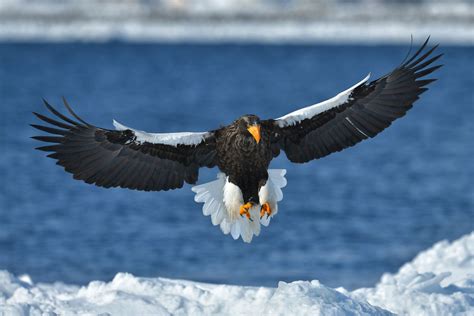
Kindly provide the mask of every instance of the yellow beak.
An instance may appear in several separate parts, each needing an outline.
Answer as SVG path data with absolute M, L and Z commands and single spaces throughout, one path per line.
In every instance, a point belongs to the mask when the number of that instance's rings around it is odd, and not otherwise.
M 253 136 L 258 144 L 261 138 L 260 131 L 260 125 L 251 125 L 248 129 L 249 133 Z

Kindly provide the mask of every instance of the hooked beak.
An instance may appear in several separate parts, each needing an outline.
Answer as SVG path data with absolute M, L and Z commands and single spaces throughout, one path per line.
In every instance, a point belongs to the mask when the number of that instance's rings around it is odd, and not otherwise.
M 261 137 L 260 132 L 260 125 L 256 124 L 254 125 L 249 126 L 247 130 L 248 130 L 251 135 L 253 136 L 257 143 L 259 143 Z

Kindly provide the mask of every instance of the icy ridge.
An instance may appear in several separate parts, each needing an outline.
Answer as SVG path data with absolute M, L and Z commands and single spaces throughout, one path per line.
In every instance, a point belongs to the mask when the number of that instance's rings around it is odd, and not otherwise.
M 405 264 L 401 267 L 397 274 L 384 274 L 378 284 L 373 288 L 365 288 L 356 290 L 347 294 L 354 299 L 363 299 L 372 304 L 402 315 L 474 315 L 474 232 L 451 243 L 444 241 L 439 242 L 429 249 L 418 254 L 413 261 Z

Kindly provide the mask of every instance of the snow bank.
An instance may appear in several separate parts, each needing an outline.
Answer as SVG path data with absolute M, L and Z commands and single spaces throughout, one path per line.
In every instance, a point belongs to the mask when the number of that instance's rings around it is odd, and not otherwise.
M 396 275 L 388 274 L 383 275 L 380 282 L 373 288 L 359 289 L 347 294 L 354 299 L 364 300 L 375 306 L 379 306 L 398 314 L 421 315 L 474 315 L 474 232 L 453 242 L 441 241 L 428 250 L 418 254 L 414 260 L 402 266 Z
M 317 281 L 298 281 L 290 283 L 280 282 L 277 288 L 249 287 L 207 284 L 187 281 L 158 278 L 140 278 L 121 272 L 109 283 L 95 281 L 84 287 L 61 284 L 34 284 L 28 276 L 16 277 L 5 271 L 0 271 L 0 315 L 41 315 L 46 314 L 77 315 L 214 315 L 369 315 L 390 315 L 394 313 L 410 315 L 474 315 L 474 232 L 452 243 L 444 241 L 438 243 L 428 250 L 419 254 L 413 261 L 404 265 L 396 275 L 386 274 L 374 288 L 364 288 L 350 292 L 342 288 L 332 289 L 321 284 Z
M 300 281 L 287 284 L 281 281 L 277 289 L 220 285 L 214 285 L 180 280 L 140 278 L 121 272 L 109 283 L 94 281 L 85 287 L 81 287 L 59 284 L 40 284 L 34 285 L 16 278 L 7 272 L 0 272 L 0 315 L 24 315 L 40 315 L 44 313 L 55 313 L 63 315 L 98 315 L 108 313 L 112 315 L 252 315 L 286 315 L 296 313 L 300 315 L 337 315 L 356 314 L 391 315 L 390 313 L 365 302 L 353 299 L 335 290 L 324 286 L 317 281 L 307 282 Z

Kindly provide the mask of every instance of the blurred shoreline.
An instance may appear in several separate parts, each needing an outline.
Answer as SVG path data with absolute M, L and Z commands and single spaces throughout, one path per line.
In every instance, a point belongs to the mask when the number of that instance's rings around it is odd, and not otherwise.
M 291 4 L 282 5 L 283 1 L 239 1 L 230 0 L 224 5 L 211 0 L 187 1 L 152 1 L 127 0 L 117 1 L 50 1 L 4 0 L 0 5 L 0 41 L 41 42 L 81 41 L 102 42 L 117 40 L 136 42 L 225 42 L 282 43 L 409 43 L 413 34 L 416 42 L 430 34 L 437 43 L 461 45 L 474 45 L 474 14 L 473 5 L 466 1 L 398 2 L 376 2 L 368 0 L 347 2 L 331 1 L 287 1 Z

